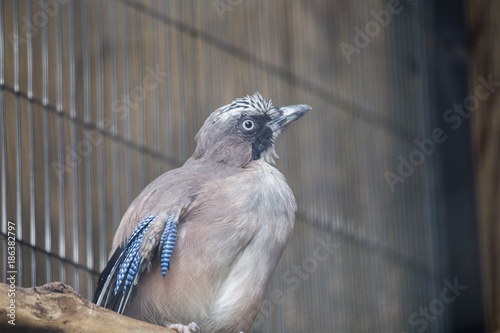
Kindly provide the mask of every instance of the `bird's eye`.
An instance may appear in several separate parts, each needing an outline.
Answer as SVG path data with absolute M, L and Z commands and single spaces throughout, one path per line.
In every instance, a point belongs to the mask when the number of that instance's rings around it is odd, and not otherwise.
M 254 121 L 250 119 L 247 119 L 242 122 L 242 129 L 246 132 L 250 132 L 254 130 L 256 126 Z

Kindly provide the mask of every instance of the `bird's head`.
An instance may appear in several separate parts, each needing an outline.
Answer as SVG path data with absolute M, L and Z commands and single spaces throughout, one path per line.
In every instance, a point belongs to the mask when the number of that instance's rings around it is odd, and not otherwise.
M 193 159 L 208 159 L 216 162 L 225 163 L 237 166 L 244 166 L 253 160 L 262 159 L 267 162 L 273 162 L 274 150 L 274 142 L 283 129 L 290 123 L 302 116 L 312 108 L 307 105 L 295 105 L 278 108 L 272 105 L 272 101 L 263 99 L 259 92 L 254 95 L 236 99 L 230 104 L 217 109 L 209 116 L 196 136 L 197 145 Z

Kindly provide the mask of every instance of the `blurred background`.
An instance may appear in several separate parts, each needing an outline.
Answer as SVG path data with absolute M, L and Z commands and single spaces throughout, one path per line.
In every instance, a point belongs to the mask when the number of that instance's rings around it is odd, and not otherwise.
M 500 27 L 500 0 L 438 1 L 399 0 L 271 1 L 215 0 L 201 1 L 79 1 L 57 0 L 21 1 L 0 1 L 0 277 L 7 282 L 7 232 L 13 225 L 17 238 L 17 285 L 28 287 L 59 280 L 73 286 L 85 297 L 91 299 L 100 270 L 105 266 L 113 234 L 129 204 L 147 184 L 162 173 L 182 165 L 194 150 L 194 136 L 210 112 L 236 98 L 258 91 L 277 106 L 306 103 L 315 109 L 289 128 L 279 139 L 277 167 L 285 174 L 299 204 L 295 233 L 279 264 L 251 332 L 493 332 L 500 329 L 499 208 L 500 45 L 496 33 Z

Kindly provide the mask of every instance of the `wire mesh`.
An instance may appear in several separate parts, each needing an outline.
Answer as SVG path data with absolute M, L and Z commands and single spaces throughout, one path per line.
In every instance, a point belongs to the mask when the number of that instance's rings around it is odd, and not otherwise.
M 105 266 L 113 235 L 130 201 L 155 177 L 182 164 L 195 148 L 193 138 L 209 112 L 237 97 L 259 91 L 279 105 L 302 103 L 312 104 L 314 111 L 292 126 L 278 141 L 278 167 L 287 177 L 299 204 L 296 231 L 275 273 L 264 305 L 253 327 L 254 332 L 286 331 L 391 332 L 413 329 L 409 316 L 436 296 L 443 287 L 445 253 L 439 230 L 440 206 L 439 162 L 435 159 L 427 161 L 392 191 L 384 176 L 386 171 L 396 169 L 399 156 L 408 156 L 415 139 L 424 137 L 436 126 L 428 112 L 434 105 L 426 88 L 428 65 L 426 16 L 430 11 L 417 2 L 404 4 L 402 11 L 358 52 L 346 57 L 338 46 L 343 42 L 352 43 L 353 29 L 373 20 L 369 13 L 387 8 L 386 1 L 244 2 L 198 1 L 46 1 L 0 1 L 0 180 L 1 232 L 6 236 L 8 221 L 16 223 L 18 285 L 31 286 L 59 280 L 72 285 L 87 298 L 91 298 L 99 271 Z M 429 332 L 441 332 L 449 326 L 446 312 L 429 325 Z M 2 255 L 0 269 L 4 282 L 7 275 L 7 261 Z M 6 253 L 6 237 L 0 238 L 2 253 Z

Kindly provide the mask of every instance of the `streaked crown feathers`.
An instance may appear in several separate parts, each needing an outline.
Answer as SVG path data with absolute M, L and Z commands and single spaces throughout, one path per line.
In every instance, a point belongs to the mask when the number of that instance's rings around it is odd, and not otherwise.
M 252 95 L 248 95 L 244 97 L 235 99 L 232 103 L 222 107 L 213 112 L 207 120 L 211 121 L 213 123 L 223 120 L 235 115 L 240 115 L 246 111 L 251 112 L 256 112 L 268 115 L 277 111 L 277 108 L 272 105 L 272 100 L 266 100 L 262 97 L 260 93 L 256 92 L 256 93 Z

